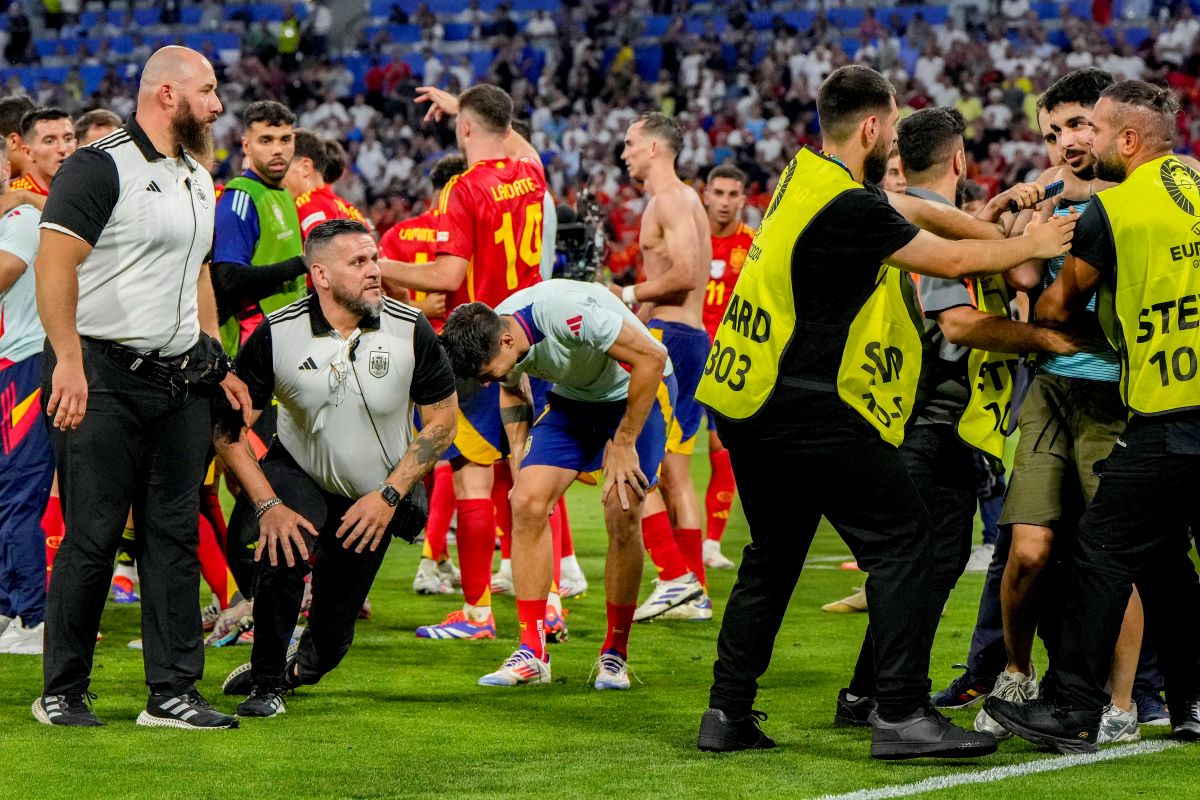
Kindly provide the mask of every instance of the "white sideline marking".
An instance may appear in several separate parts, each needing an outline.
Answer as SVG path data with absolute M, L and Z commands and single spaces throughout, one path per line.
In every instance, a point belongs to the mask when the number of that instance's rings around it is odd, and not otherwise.
M 1096 753 L 1069 755 L 1042 759 L 988 769 L 978 772 L 962 773 L 938 776 L 909 784 L 900 784 L 834 795 L 824 795 L 816 800 L 884 800 L 915 795 L 964 785 L 995 782 L 1000 780 L 1065 769 L 1077 766 L 1128 757 L 1157 753 L 1181 745 L 1173 741 L 1151 741 L 1113 747 Z

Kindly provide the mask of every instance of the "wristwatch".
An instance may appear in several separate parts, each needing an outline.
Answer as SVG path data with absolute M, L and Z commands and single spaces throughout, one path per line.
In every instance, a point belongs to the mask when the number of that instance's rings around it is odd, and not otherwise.
M 380 486 L 378 490 L 387 504 L 395 509 L 402 498 L 398 490 L 388 483 L 384 482 Z

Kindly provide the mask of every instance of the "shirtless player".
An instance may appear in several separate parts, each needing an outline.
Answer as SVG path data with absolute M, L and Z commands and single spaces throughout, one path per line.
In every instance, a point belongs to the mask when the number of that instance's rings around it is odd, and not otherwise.
M 690 475 L 691 456 L 704 409 L 693 399 L 711 344 L 703 325 L 704 290 L 712 255 L 709 219 L 697 193 L 678 178 L 673 167 L 683 138 L 676 120 L 656 112 L 639 117 L 628 129 L 622 156 L 631 177 L 643 183 L 650 198 L 641 220 L 640 241 L 645 280 L 633 286 L 612 288 L 627 305 L 641 304 L 640 314 L 656 337 L 667 346 L 678 382 L 678 394 L 662 472 L 663 492 L 648 496 L 642 522 L 643 540 L 659 575 L 653 592 L 634 614 L 635 622 L 657 617 L 710 620 L 713 612 L 705 590 L 702 551 L 701 511 Z

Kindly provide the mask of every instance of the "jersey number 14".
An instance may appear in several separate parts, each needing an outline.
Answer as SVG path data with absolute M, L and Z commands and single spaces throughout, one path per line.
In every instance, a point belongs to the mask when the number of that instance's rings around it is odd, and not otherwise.
M 525 209 L 525 219 L 521 234 L 521 240 L 518 246 L 514 232 L 512 212 L 505 211 L 503 215 L 500 228 L 495 231 L 494 242 L 503 245 L 507 262 L 506 285 L 509 290 L 517 289 L 519 282 L 517 263 L 518 256 L 527 267 L 536 268 L 540 267 L 543 212 L 543 205 L 539 202 L 527 205 Z

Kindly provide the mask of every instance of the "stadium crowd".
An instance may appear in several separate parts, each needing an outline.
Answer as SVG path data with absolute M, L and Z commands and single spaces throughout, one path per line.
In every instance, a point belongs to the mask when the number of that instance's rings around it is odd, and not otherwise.
M 1198 604 L 1183 497 L 1166 493 L 1196 467 L 1194 280 L 1179 272 L 1197 250 L 1170 233 L 1199 209 L 1199 23 L 1189 5 L 1106 7 L 1046 20 L 1024 0 L 933 25 L 923 13 L 862 13 L 849 31 L 819 11 L 801 28 L 789 9 L 734 3 L 708 19 L 660 2 L 576 3 L 551 13 L 469 8 L 452 17 L 391 4 L 386 23 L 344 36 L 321 0 L 264 20 L 206 2 L 188 25 L 235 25 L 241 49 L 154 47 L 138 34 L 123 66 L 100 45 L 38 52 L 19 3 L 9 9 L 5 59 L 68 67 L 67 82 L 9 83 L 0 119 L 11 183 L 0 203 L 0 370 L 4 444 L 0 654 L 43 654 L 46 680 L 32 713 L 43 724 L 98 726 L 88 682 L 104 598 L 142 605 L 149 701 L 139 725 L 219 729 L 284 712 L 286 692 L 319 682 L 346 654 L 391 537 L 424 540 L 414 592 L 463 597 L 462 605 L 415 635 L 444 641 L 498 637 L 491 594 L 515 594 L 520 645 L 480 686 L 550 683 L 550 645 L 568 640 L 563 600 L 584 591 L 563 496 L 574 479 L 603 482 L 607 634 L 595 666 L 596 690 L 629 690 L 629 631 L 646 619 L 712 621 L 705 569 L 740 569 L 718 636 L 715 679 L 697 745 L 715 752 L 773 747 L 753 698 L 819 517 L 828 516 L 871 577 L 862 598 L 841 605 L 872 613 L 857 667 L 836 702 L 835 723 L 870 728 L 875 758 L 986 756 L 1013 733 L 1070 753 L 1140 737 L 1140 724 L 1170 725 L 1176 739 L 1200 740 L 1200 645 L 1173 630 L 1172 612 Z M 931 698 L 927 669 L 939 611 L 970 558 L 980 473 L 993 478 L 1014 431 L 1022 432 L 998 534 L 978 568 L 988 572 L 966 673 Z M 215 710 L 197 690 L 205 646 L 252 645 L 250 660 L 224 680 L 225 694 L 244 696 L 234 716 Z M 753 541 L 737 563 L 719 545 L 739 483 Z M 83 33 L 80 8 L 48 3 L 43 26 L 65 42 Z M 702 502 L 690 478 L 693 447 L 706 419 L 711 476 Z M 492 50 L 484 73 L 447 38 L 451 23 Z M 155 22 L 170 36 L 188 9 L 159 2 Z M 970 732 L 937 711 L 982 704 Z M 418 69 L 390 30 L 418 28 Z M 1030 651 L 1036 631 L 1053 662 L 1039 679 Z M 189 597 L 203 576 L 215 601 L 201 616 Z M 675 10 L 662 35 L 645 33 L 645 18 Z M 1114 307 L 1107 345 L 1088 329 Z M 237 500 L 227 520 L 216 488 L 224 481 Z M 75 69 L 106 67 L 93 93 Z M 640 579 L 646 555 L 657 573 L 647 594 Z M 793 486 L 820 487 L 795 508 Z M 1135 48 L 1125 36 L 1153 13 Z

